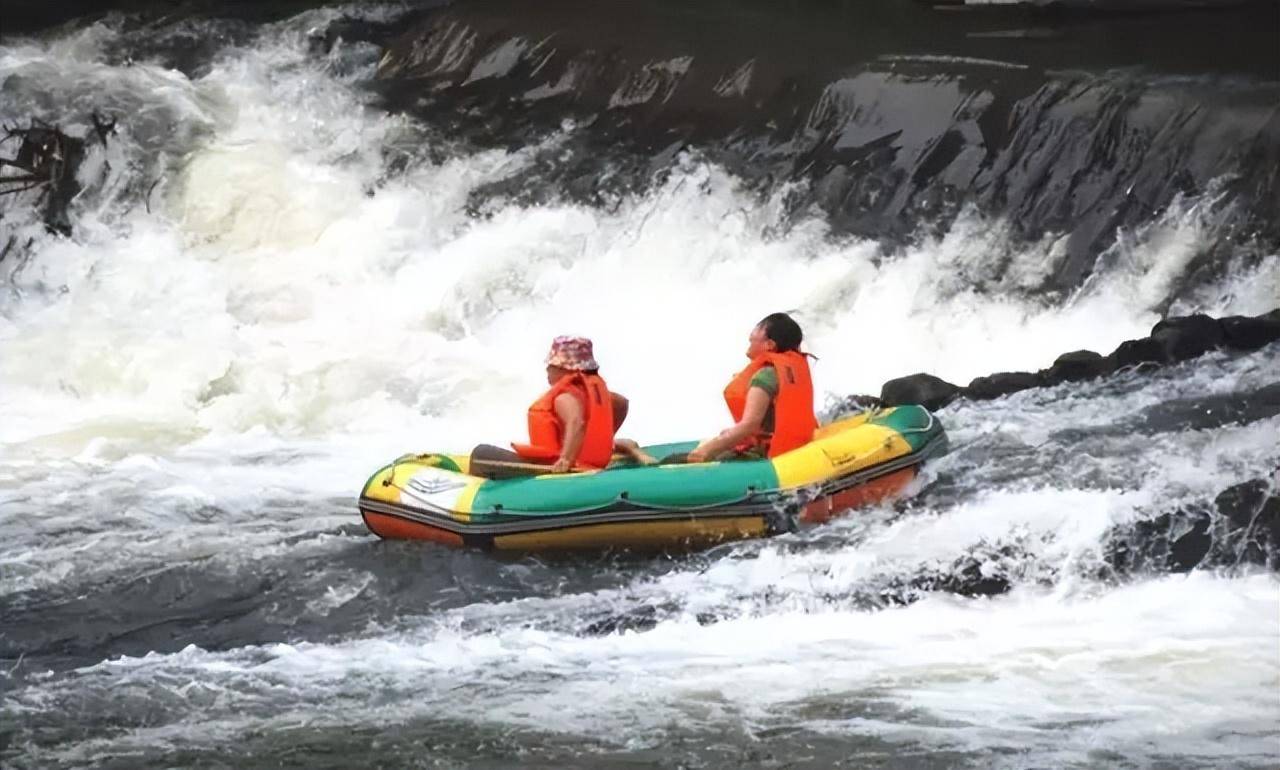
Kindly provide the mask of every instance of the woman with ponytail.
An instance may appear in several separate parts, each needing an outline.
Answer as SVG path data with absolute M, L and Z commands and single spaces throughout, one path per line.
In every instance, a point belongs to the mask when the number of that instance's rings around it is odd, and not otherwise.
M 774 313 L 765 317 L 752 329 L 746 354 L 751 362 L 730 381 L 724 392 L 725 400 L 735 424 L 715 437 L 702 442 L 687 456 L 687 463 L 707 462 L 728 457 L 773 457 L 809 443 L 817 427 L 813 406 L 813 390 L 807 357 L 800 349 L 804 334 L 799 325 L 787 313 Z

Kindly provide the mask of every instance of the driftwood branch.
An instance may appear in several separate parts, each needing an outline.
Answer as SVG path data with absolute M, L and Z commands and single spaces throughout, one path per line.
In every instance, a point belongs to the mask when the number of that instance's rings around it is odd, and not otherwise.
M 0 142 L 16 139 L 20 142 L 14 158 L 0 158 L 0 167 L 11 167 L 27 173 L 0 177 L 0 194 L 16 193 L 43 184 L 53 184 L 62 180 L 66 172 L 66 162 L 68 155 L 68 145 L 73 141 L 56 127 L 34 120 L 29 128 L 5 127 L 5 136 Z
M 116 135 L 117 117 L 114 115 L 110 116 L 109 123 L 106 117 L 102 117 L 95 111 L 91 116 L 95 133 L 101 145 L 105 148 L 107 144 L 107 137 Z
M 32 205 L 42 210 L 46 229 L 66 235 L 71 233 L 69 209 L 81 186 L 76 178 L 76 171 L 84 156 L 86 138 L 69 136 L 56 125 L 33 118 L 27 127 L 3 125 L 0 147 L 12 141 L 18 144 L 11 157 L 0 157 L 0 196 L 38 190 Z M 109 119 L 93 113 L 91 134 L 106 147 L 107 138 L 115 133 L 116 120 L 113 116 Z

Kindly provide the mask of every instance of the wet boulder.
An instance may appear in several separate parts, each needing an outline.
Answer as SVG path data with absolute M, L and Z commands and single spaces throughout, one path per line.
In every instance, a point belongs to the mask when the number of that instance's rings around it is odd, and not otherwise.
M 1042 372 L 1043 383 L 1047 385 L 1093 379 L 1111 373 L 1115 368 L 1112 362 L 1097 352 L 1088 350 L 1078 350 L 1061 355 L 1054 362 L 1052 366 Z
M 1029 573 L 1036 560 L 1021 542 L 992 542 L 980 540 L 951 562 L 922 565 L 914 574 L 895 574 L 888 577 L 871 596 L 858 597 L 860 604 L 869 608 L 910 605 L 931 594 L 942 592 L 970 598 L 997 596 L 1009 592 L 1017 583 L 1044 578 L 1048 575 Z
M 912 404 L 919 404 L 930 410 L 939 409 L 954 400 L 960 393 L 959 387 L 933 375 L 925 373 L 919 373 L 887 381 L 882 387 L 880 398 L 884 405 L 889 406 Z
M 1199 568 L 1228 567 L 1244 564 L 1256 564 L 1280 571 L 1280 498 L 1276 492 L 1276 482 L 1266 479 L 1254 479 L 1228 488 L 1216 496 L 1211 507 L 1203 505 L 1182 508 L 1117 528 L 1113 533 L 1106 550 L 1106 561 L 1117 574 L 1134 574 L 1144 572 L 1184 572 Z
M 1194 509 L 1165 513 L 1151 519 L 1138 521 L 1116 533 L 1106 549 L 1106 558 L 1112 569 L 1121 574 L 1131 574 L 1147 572 L 1187 572 L 1201 565 L 1214 547 L 1213 519 L 1206 510 Z
M 1123 341 L 1108 357 L 1117 369 L 1133 367 L 1141 368 L 1159 366 L 1173 362 L 1162 341 L 1151 337 L 1145 337 L 1137 339 Z
M 365 42 L 384 46 L 403 31 L 406 24 L 416 20 L 417 14 L 407 14 L 403 16 L 397 16 L 390 20 L 374 20 L 345 16 L 332 21 L 322 29 L 317 27 L 308 31 L 308 46 L 310 51 L 314 53 L 328 54 L 339 41 L 349 43 Z
M 940 576 L 929 588 L 967 597 L 989 597 L 1007 593 L 1013 586 L 1012 578 L 1001 565 L 991 563 L 978 554 L 967 554 L 954 562 L 946 573 Z
M 1227 347 L 1238 350 L 1256 350 L 1280 339 L 1280 317 L 1270 317 L 1276 314 L 1274 310 L 1272 314 L 1254 317 L 1242 316 L 1229 316 L 1218 321 L 1223 333 L 1223 344 Z
M 1167 559 L 1169 570 L 1177 572 L 1189 571 L 1202 563 L 1213 547 L 1214 541 L 1211 531 L 1212 522 L 1209 516 L 1201 512 L 1194 512 L 1191 516 L 1169 531 Z
M 914 402 L 935 410 L 960 395 L 973 400 L 989 400 L 1031 388 L 1083 381 L 1109 375 L 1120 369 L 1159 367 L 1198 356 L 1219 348 L 1248 351 L 1255 350 L 1280 339 L 1280 308 L 1256 317 L 1232 316 L 1219 320 L 1203 314 L 1166 318 L 1155 325 L 1150 336 L 1123 342 L 1107 357 L 1090 350 L 1078 350 L 1060 355 L 1049 368 L 1036 372 L 1002 372 L 975 378 L 965 387 L 960 388 L 930 374 L 920 373 L 888 381 L 883 386 L 880 399 L 889 406 Z M 841 406 L 836 411 L 843 414 L 854 409 Z
M 1132 416 L 1131 428 L 1150 433 L 1184 430 L 1204 430 L 1234 424 L 1248 424 L 1280 415 L 1280 381 L 1254 389 L 1246 387 L 1228 392 L 1198 397 L 1169 399 L 1144 408 Z
M 1168 318 L 1154 325 L 1150 336 L 1123 342 L 1108 356 L 1115 368 L 1158 366 L 1197 357 L 1217 348 L 1226 347 L 1238 350 L 1256 350 L 1280 338 L 1280 317 L 1272 318 L 1276 311 L 1269 314 L 1255 317 L 1235 316 L 1218 319 L 1202 314 Z
M 1153 328 L 1150 337 L 1162 346 L 1170 360 L 1179 361 L 1197 357 L 1217 348 L 1224 342 L 1224 333 L 1218 321 L 1204 314 L 1196 314 L 1188 316 L 1168 318 L 1157 323 Z
M 1228 563 L 1250 563 L 1264 565 L 1274 570 L 1280 568 L 1280 499 L 1272 483 L 1265 479 L 1256 479 L 1229 488 L 1216 497 L 1214 503 L 1223 520 L 1226 531 L 1222 546 L 1224 560 Z
M 1040 374 L 1031 372 L 1001 372 L 990 375 L 973 379 L 963 391 L 965 397 L 975 400 L 990 400 L 1031 388 L 1039 387 L 1043 382 Z

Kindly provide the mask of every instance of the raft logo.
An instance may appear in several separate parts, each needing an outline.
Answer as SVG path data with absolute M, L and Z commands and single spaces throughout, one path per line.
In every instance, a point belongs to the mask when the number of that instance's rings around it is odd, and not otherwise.
M 850 464 L 857 460 L 863 455 L 857 452 L 853 451 L 837 454 L 824 447 L 822 449 L 823 453 L 834 468 L 838 469 Z
M 458 479 L 455 475 L 446 471 L 424 468 L 414 475 L 406 484 L 405 491 L 422 500 L 438 505 L 445 504 L 441 497 L 452 498 L 452 493 L 466 486 L 466 482 Z M 449 498 L 448 503 L 454 502 Z

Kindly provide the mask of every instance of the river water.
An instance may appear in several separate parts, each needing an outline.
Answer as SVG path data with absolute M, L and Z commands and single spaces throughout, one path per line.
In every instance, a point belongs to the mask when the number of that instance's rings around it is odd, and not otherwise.
M 88 146 L 72 237 L 46 234 L 37 217 L 11 207 L 0 224 L 29 246 L 0 263 L 0 758 L 7 767 L 695 766 L 876 767 L 1271 767 L 1280 759 L 1280 578 L 1259 566 L 1213 563 L 1189 572 L 1110 570 L 1107 546 L 1127 524 L 1209 505 L 1223 489 L 1259 477 L 1278 484 L 1280 416 L 1213 417 L 1280 380 L 1280 349 L 1210 355 L 1149 374 L 1130 373 L 941 409 L 954 450 L 924 473 L 911 498 L 792 535 L 686 555 L 511 558 L 375 539 L 362 528 L 353 500 L 368 473 L 403 451 L 457 451 L 514 437 L 542 378 L 541 357 L 554 334 L 591 335 L 606 376 L 634 405 L 623 432 L 646 443 L 695 437 L 723 428 L 719 390 L 759 316 L 794 308 L 806 329 L 820 401 L 873 392 L 888 378 L 925 370 L 959 383 L 995 371 L 1046 367 L 1058 353 L 1143 336 L 1165 311 L 1262 314 L 1280 298 L 1280 257 L 1274 254 L 1185 290 L 1180 278 L 1213 234 L 1203 200 L 1185 199 L 1118 240 L 1107 266 L 1070 295 L 1031 296 L 1052 243 L 1026 245 L 976 211 L 906 246 L 833 234 L 820 213 L 801 218 L 694 151 L 679 155 L 661 181 L 606 205 L 490 199 L 478 214 L 468 199 L 588 127 L 567 123 L 526 148 L 463 149 L 427 121 L 382 110 L 367 87 L 381 52 L 367 43 L 317 51 L 307 35 L 340 13 L 322 9 L 271 24 L 182 23 L 209 55 L 187 72 L 166 68 L 119 19 L 0 43 L 0 119 L 11 126 L 35 114 L 81 136 L 94 109 L 119 115 L 116 136 Z M 1005 583 L 993 596 L 943 588 L 978 576 Z

